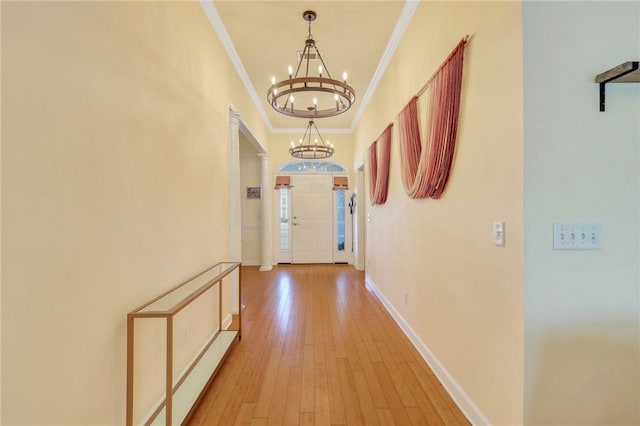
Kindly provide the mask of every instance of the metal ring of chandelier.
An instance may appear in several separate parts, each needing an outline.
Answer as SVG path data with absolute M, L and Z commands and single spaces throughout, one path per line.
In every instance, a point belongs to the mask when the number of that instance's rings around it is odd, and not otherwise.
M 291 141 L 291 147 L 289 150 L 290 155 L 296 158 L 307 159 L 321 159 L 331 157 L 335 151 L 334 146 L 323 138 L 313 120 L 310 120 L 303 136 L 300 140 L 298 146 Z M 312 145 L 311 141 L 311 137 L 312 127 L 320 140 L 319 144 L 317 137 Z
M 355 91 L 351 86 L 344 82 L 329 78 L 311 77 L 299 77 L 284 80 L 273 85 L 269 90 L 267 94 L 267 100 L 276 111 L 289 116 L 309 119 L 316 118 L 323 118 L 335 116 L 346 112 L 352 105 L 355 100 Z M 334 95 L 335 106 L 331 108 L 319 109 L 312 107 L 308 107 L 304 109 L 297 109 L 294 107 L 295 103 L 291 101 L 291 97 L 297 93 L 303 92 L 321 92 Z
M 291 156 L 302 159 L 320 159 L 327 158 L 332 156 L 334 152 L 334 148 L 323 146 L 318 146 L 312 148 L 308 146 L 297 146 L 289 150 Z

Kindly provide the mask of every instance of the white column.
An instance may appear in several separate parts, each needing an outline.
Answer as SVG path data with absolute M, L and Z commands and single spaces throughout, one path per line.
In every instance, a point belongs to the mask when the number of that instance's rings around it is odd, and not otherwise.
M 273 191 L 271 187 L 270 171 L 269 166 L 269 156 L 265 153 L 258 154 L 261 159 L 261 235 L 262 239 L 261 262 L 260 271 L 270 271 L 272 268 L 272 215 L 273 211 L 272 206 L 272 199 Z
M 228 163 L 229 171 L 230 231 L 230 256 L 229 261 L 237 262 L 241 262 L 241 255 L 242 251 L 241 246 L 241 201 L 240 197 L 241 193 L 240 182 L 239 135 L 239 129 L 240 117 L 235 111 L 230 111 L 229 134 L 229 159 Z
M 240 172 L 239 135 L 240 115 L 230 109 L 229 127 L 228 163 L 229 183 L 229 208 L 230 214 L 229 221 L 229 258 L 221 261 L 241 262 L 241 255 L 242 251 L 241 246 L 241 201 Z M 230 304 L 233 314 L 238 314 L 237 310 L 239 295 L 237 286 L 231 284 L 230 289 Z M 229 279 L 233 282 L 239 281 L 239 270 L 237 269 L 230 274 Z

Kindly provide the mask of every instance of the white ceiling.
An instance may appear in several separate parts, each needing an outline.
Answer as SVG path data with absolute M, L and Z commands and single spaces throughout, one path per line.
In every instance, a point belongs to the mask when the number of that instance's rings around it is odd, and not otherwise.
M 311 25 L 311 32 L 327 67 L 334 78 L 341 78 L 343 70 L 348 72 L 348 82 L 356 91 L 356 101 L 350 110 L 339 116 L 317 120 L 317 125 L 326 132 L 350 133 L 356 125 L 370 95 L 382 74 L 414 12 L 417 2 L 400 0 L 390 1 L 221 1 L 201 0 L 202 6 L 254 100 L 270 130 L 276 133 L 298 132 L 306 127 L 307 120 L 285 116 L 275 111 L 265 99 L 272 75 L 279 81 L 286 77 L 288 64 L 297 67 L 298 59 L 297 52 L 302 51 L 308 31 L 308 23 L 301 17 L 304 10 L 314 10 L 318 17 Z

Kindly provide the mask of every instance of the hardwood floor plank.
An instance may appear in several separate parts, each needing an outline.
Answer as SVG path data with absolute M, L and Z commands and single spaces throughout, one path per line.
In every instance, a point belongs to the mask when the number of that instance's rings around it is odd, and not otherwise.
M 376 345 L 383 360 L 390 377 L 405 407 L 414 407 L 418 405 L 405 382 L 399 370 L 398 371 L 396 360 L 390 353 L 387 348 L 387 344 L 383 343 L 377 343 Z
M 378 425 L 378 419 L 376 409 L 372 400 L 369 386 L 362 371 L 356 371 L 352 373 L 355 387 L 363 417 L 364 423 L 368 426 Z
M 266 374 L 268 362 L 270 358 L 269 355 L 272 349 L 269 347 L 269 343 L 274 337 L 276 328 L 272 321 L 267 320 L 263 329 L 261 338 L 258 338 L 256 348 L 250 352 L 250 357 L 255 368 L 248 372 L 249 378 L 245 402 L 257 402 Z
M 278 426 L 317 425 L 351 426 L 428 424 L 433 425 L 466 425 L 470 424 L 378 299 L 365 287 L 364 274 L 347 265 L 281 265 L 268 272 L 259 272 L 257 267 L 242 267 L 243 338 L 233 348 L 195 410 L 188 424 L 212 426 L 221 425 Z
M 387 369 L 384 363 L 377 363 L 372 364 L 380 385 L 390 409 L 393 417 L 396 424 L 401 425 L 406 425 L 410 424 L 410 420 L 403 405 L 399 395 L 395 387 Z
M 300 405 L 300 412 L 313 412 L 315 404 L 315 387 L 314 350 L 313 345 L 305 344 L 304 347 L 301 394 Z
M 278 371 L 275 384 L 272 391 L 273 395 L 268 413 L 268 426 L 279 426 L 283 424 L 285 411 L 287 400 L 287 389 L 291 370 L 293 363 L 293 355 L 289 353 L 284 355 L 283 355 Z
M 444 423 L 449 424 L 459 424 L 455 417 L 451 412 L 448 405 L 431 380 L 432 377 L 437 381 L 435 376 L 429 376 L 422 374 L 416 374 L 415 376 L 424 391 L 427 395 L 429 400 L 435 408 L 439 416 L 440 416 Z M 410 369 L 415 373 L 420 371 L 420 367 L 416 365 L 418 363 L 409 363 Z
M 294 355 L 293 364 L 291 368 L 286 397 L 286 402 L 283 423 L 285 425 L 297 425 L 299 421 L 301 396 L 302 382 L 303 360 L 304 354 L 302 350 L 298 350 Z M 303 347 L 303 333 L 301 329 L 299 336 Z
M 253 418 L 250 424 L 250 426 L 266 426 L 267 422 L 267 419 L 265 418 Z
M 315 426 L 315 417 L 314 413 L 310 413 L 304 412 L 306 413 L 300 413 L 300 421 L 299 426 Z
M 233 426 L 250 426 L 252 421 L 253 415 L 255 408 L 255 403 L 241 404 L 240 410 Z
M 449 418 L 448 413 L 443 417 L 432 403 L 428 396 L 424 391 L 414 372 L 409 365 L 409 363 L 404 362 L 400 362 L 397 366 L 415 400 L 417 401 L 417 405 L 422 411 L 427 421 L 431 425 L 441 425 L 445 424 L 445 418 Z
M 340 382 L 342 390 L 346 416 L 348 425 L 351 426 L 364 425 L 364 421 L 362 415 L 358 398 L 352 376 L 346 359 L 342 358 L 337 359 L 338 369 L 340 377 Z
M 336 353 L 328 350 L 325 356 L 327 368 L 327 375 L 329 399 L 330 406 L 331 420 L 331 425 L 346 425 L 346 418 L 343 399 Z
M 271 406 L 271 402 L 274 395 L 273 389 L 274 389 L 278 371 L 279 370 L 282 353 L 282 346 L 277 346 L 272 350 L 265 375 L 256 404 L 255 411 L 255 417 L 267 417 Z
M 409 417 L 411 421 L 411 424 L 416 426 L 421 425 L 429 425 L 431 424 L 427 421 L 419 407 L 407 407 L 406 410 Z
M 375 344 L 376 342 L 370 330 L 369 331 L 368 323 L 360 324 L 360 331 L 363 338 L 363 344 L 366 349 L 367 356 L 370 362 L 382 362 L 382 359 Z
M 369 389 L 373 403 L 376 408 L 387 408 L 388 405 L 381 388 L 371 362 L 367 361 L 362 363 L 362 371 Z M 363 354 L 366 350 L 363 343 L 356 343 L 361 360 L 362 359 L 368 358 Z
M 331 425 L 331 418 L 327 372 L 327 367 L 325 363 L 315 362 L 315 405 L 314 409 L 315 417 L 315 424 L 319 426 L 327 426 Z
M 345 334 L 343 330 L 343 326 L 338 320 L 339 315 L 337 309 L 332 310 L 331 326 L 334 346 L 335 348 L 336 358 L 346 358 L 347 354 L 345 346 Z
M 378 417 L 378 421 L 380 426 L 396 426 L 393 416 L 390 409 L 386 408 L 377 408 L 376 411 Z
M 362 371 L 362 365 L 360 359 L 359 353 L 358 352 L 357 341 L 352 341 L 347 344 L 347 358 L 350 370 L 353 371 Z

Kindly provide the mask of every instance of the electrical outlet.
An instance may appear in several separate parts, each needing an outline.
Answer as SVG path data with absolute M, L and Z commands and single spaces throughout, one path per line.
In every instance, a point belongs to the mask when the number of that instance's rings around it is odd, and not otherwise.
M 553 250 L 599 250 L 601 247 L 601 225 L 597 223 L 558 223 L 553 225 Z

